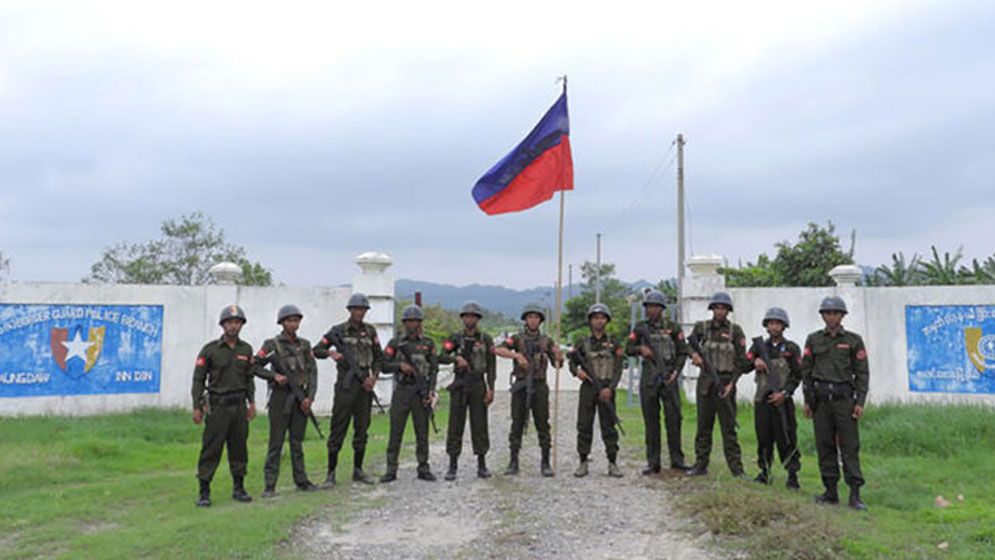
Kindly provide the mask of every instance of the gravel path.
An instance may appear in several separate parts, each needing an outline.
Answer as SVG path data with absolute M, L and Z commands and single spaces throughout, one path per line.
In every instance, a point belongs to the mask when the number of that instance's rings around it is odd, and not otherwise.
M 431 464 L 440 481 L 433 483 L 415 480 L 413 453 L 406 445 L 397 482 L 372 486 L 345 484 L 330 494 L 336 500 L 359 500 L 370 504 L 343 525 L 335 527 L 329 511 L 300 522 L 287 546 L 292 555 L 310 558 L 388 559 L 403 558 L 649 558 L 693 560 L 720 557 L 706 547 L 710 537 L 703 527 L 678 517 L 662 481 L 640 476 L 642 449 L 623 449 L 619 461 L 625 475 L 622 479 L 609 479 L 600 436 L 596 433 L 590 475 L 580 480 L 571 476 L 577 460 L 575 450 L 576 392 L 561 392 L 559 434 L 559 471 L 554 479 L 544 479 L 538 474 L 539 454 L 534 428 L 530 426 L 522 450 L 522 473 L 515 478 L 501 475 L 508 459 L 509 396 L 503 390 L 490 409 L 492 451 L 487 456 L 495 476 L 488 480 L 477 479 L 467 431 L 458 479 L 454 483 L 441 480 L 448 461 L 444 447 L 444 430 L 432 439 Z M 376 457 L 371 466 L 379 475 L 378 462 Z

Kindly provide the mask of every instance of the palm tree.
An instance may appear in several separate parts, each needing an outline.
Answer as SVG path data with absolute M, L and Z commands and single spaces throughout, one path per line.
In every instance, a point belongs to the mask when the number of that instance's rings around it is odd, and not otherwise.
M 931 246 L 932 258 L 930 261 L 921 261 L 918 272 L 923 276 L 924 283 L 930 285 L 953 285 L 966 283 L 967 280 L 958 269 L 958 262 L 963 258 L 961 246 L 952 256 L 949 252 L 945 252 L 942 259 L 941 259 L 936 246 Z
M 988 257 L 982 264 L 976 259 L 972 259 L 972 269 L 964 268 L 963 273 L 969 276 L 973 277 L 974 282 L 978 284 L 995 284 L 995 255 Z
M 875 269 L 875 279 L 880 285 L 889 286 L 908 286 L 921 284 L 923 279 L 920 270 L 922 263 L 920 257 L 915 253 L 911 260 L 907 263 L 903 253 L 900 252 L 896 254 L 892 254 L 892 262 L 891 266 L 881 265 Z

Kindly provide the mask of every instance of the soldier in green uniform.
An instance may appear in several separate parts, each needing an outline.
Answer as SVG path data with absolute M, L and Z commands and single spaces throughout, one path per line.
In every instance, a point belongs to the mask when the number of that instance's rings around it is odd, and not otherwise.
M 639 394 L 645 429 L 645 438 L 647 466 L 641 474 L 648 475 L 661 472 L 660 404 L 662 401 L 670 464 L 670 468 L 683 471 L 688 469 L 682 449 L 681 436 L 682 413 L 681 392 L 678 379 L 689 353 L 681 326 L 664 315 L 667 300 L 661 292 L 652 290 L 644 296 L 643 304 L 647 318 L 637 324 L 629 336 L 626 349 L 628 356 L 642 356 L 642 364 Z
M 266 340 L 256 357 L 257 375 L 268 381 L 270 393 L 268 408 L 270 431 L 268 450 L 264 471 L 265 489 L 261 497 L 275 497 L 284 440 L 288 432 L 294 483 L 300 491 L 311 491 L 318 488 L 307 477 L 304 461 L 303 444 L 310 410 L 317 390 L 317 369 L 310 342 L 296 335 L 304 315 L 296 305 L 285 305 L 277 313 L 277 324 L 282 325 L 282 332 L 273 338 Z M 299 400 L 295 394 L 298 390 L 303 393 L 303 400 Z M 264 369 L 267 364 L 271 369 Z
M 511 457 L 505 475 L 517 475 L 519 471 L 519 451 L 528 416 L 532 414 L 541 452 L 541 475 L 547 478 L 554 475 L 550 462 L 551 438 L 549 419 L 549 389 L 545 378 L 550 361 L 558 368 L 563 365 L 563 356 L 552 339 L 541 332 L 540 327 L 546 316 L 538 305 L 528 305 L 520 316 L 525 324 L 523 330 L 507 338 L 495 351 L 498 356 L 514 360 L 511 409 L 512 417 L 509 439 Z
M 753 362 L 757 387 L 754 399 L 755 424 L 758 446 L 758 465 L 761 470 L 754 481 L 765 484 L 770 484 L 775 442 L 782 466 L 789 472 L 785 487 L 797 490 L 799 486 L 797 473 L 800 468 L 800 456 L 797 446 L 797 425 L 793 396 L 794 391 L 801 383 L 801 352 L 797 344 L 784 338 L 784 332 L 790 324 L 787 312 L 780 307 L 771 307 L 765 314 L 762 324 L 770 336 L 762 342 L 755 339 L 746 357 Z M 763 360 L 764 356 L 769 360 L 769 364 Z
M 331 328 L 313 349 L 316 359 L 332 358 L 337 364 L 337 380 L 335 386 L 330 433 L 327 443 L 328 453 L 328 471 L 322 487 L 329 488 L 335 484 L 338 454 L 344 441 L 350 420 L 353 424 L 353 446 L 354 456 L 353 481 L 372 484 L 374 480 L 363 472 L 363 464 L 371 416 L 372 394 L 382 366 L 383 356 L 375 327 L 363 321 L 370 307 L 369 300 L 364 294 L 356 293 L 350 297 L 346 307 L 350 315 L 348 320 Z
M 700 476 L 706 474 L 712 447 L 713 429 L 716 415 L 719 420 L 725 458 L 730 470 L 735 477 L 744 477 L 740 446 L 737 441 L 736 400 L 736 384 L 741 374 L 752 370 L 752 363 L 746 358 L 746 340 L 742 328 L 728 319 L 728 314 L 734 309 L 731 297 L 726 292 L 716 292 L 711 299 L 707 308 L 712 312 L 712 320 L 698 322 L 690 335 L 699 341 L 705 357 L 718 374 L 718 384 L 714 383 L 704 371 L 704 361 L 699 353 L 692 350 L 691 357 L 693 363 L 701 369 L 696 386 L 697 430 L 695 441 L 696 463 L 688 472 L 688 476 Z
M 837 451 L 837 440 L 842 459 L 846 485 L 850 487 L 849 506 L 859 512 L 867 509 L 860 496 L 860 487 L 864 484 L 859 457 L 859 437 L 858 422 L 863 415 L 869 387 L 869 371 L 865 346 L 861 336 L 842 328 L 842 320 L 848 309 L 840 297 L 827 297 L 821 303 L 819 310 L 826 328 L 810 333 L 805 343 L 801 369 L 805 402 L 804 409 L 805 417 L 813 419 L 820 474 L 826 491 L 814 499 L 821 504 L 839 504 L 837 486 L 840 476 Z
M 390 429 L 387 449 L 386 472 L 379 480 L 383 483 L 396 481 L 401 444 L 408 416 L 411 416 L 416 439 L 417 479 L 428 481 L 435 481 L 429 462 L 429 439 L 428 428 L 436 398 L 435 388 L 437 383 L 438 365 L 434 341 L 422 334 L 423 311 L 416 305 L 409 305 L 402 312 L 403 332 L 390 341 L 384 351 L 386 358 L 382 371 L 394 374 L 394 385 L 390 406 Z
M 198 354 L 192 381 L 193 419 L 195 424 L 205 423 L 198 465 L 200 492 L 196 505 L 200 507 L 210 506 L 210 484 L 220 460 L 223 448 L 227 445 L 228 461 L 233 480 L 233 499 L 242 502 L 250 502 L 251 498 L 244 488 L 244 479 L 248 458 L 247 446 L 248 422 L 255 416 L 253 352 L 251 346 L 239 338 L 239 333 L 246 320 L 245 312 L 235 304 L 222 309 L 219 322 L 224 332 L 221 338 L 207 343 Z
M 622 473 L 616 463 L 619 437 L 616 427 L 615 392 L 622 374 L 623 349 L 620 342 L 604 330 L 611 319 L 610 309 L 605 304 L 595 303 L 588 309 L 589 336 L 580 337 L 574 344 L 570 357 L 569 367 L 572 374 L 579 378 L 582 383 L 579 392 L 577 420 L 577 449 L 579 457 L 579 465 L 573 476 L 578 477 L 588 476 L 589 459 L 593 438 L 593 426 L 596 412 L 599 420 L 601 435 L 609 464 L 607 473 L 612 477 L 621 477 Z
M 461 306 L 460 317 L 464 325 L 463 331 L 451 335 L 443 343 L 442 351 L 439 356 L 439 362 L 445 364 L 454 363 L 455 378 L 450 388 L 450 411 L 446 447 L 450 461 L 445 480 L 455 480 L 468 410 L 473 453 L 477 456 L 477 475 L 481 478 L 489 478 L 491 474 L 486 465 L 486 455 L 489 449 L 488 409 L 494 398 L 493 388 L 496 381 L 496 362 L 492 337 L 478 329 L 478 323 L 482 317 L 482 308 L 477 302 L 469 301 Z

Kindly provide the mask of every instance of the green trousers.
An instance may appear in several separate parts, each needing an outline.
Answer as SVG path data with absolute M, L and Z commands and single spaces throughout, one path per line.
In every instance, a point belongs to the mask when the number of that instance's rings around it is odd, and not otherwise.
M 813 416 L 813 420 L 820 473 L 824 486 L 836 486 L 840 477 L 838 458 L 842 457 L 844 475 L 846 484 L 852 487 L 858 487 L 864 484 L 859 457 L 859 436 L 858 423 L 852 416 L 855 401 L 850 398 L 832 401 L 821 401 L 816 404 Z M 839 453 L 837 453 L 837 440 Z
M 453 389 L 450 394 L 449 420 L 446 445 L 447 454 L 451 456 L 459 456 L 462 450 L 463 437 L 468 415 L 470 425 L 472 449 L 475 455 L 485 455 L 489 450 L 488 408 L 484 401 L 487 387 L 481 382 L 474 383 L 470 382 L 469 387 L 463 386 Z
M 289 412 L 285 412 L 288 399 L 292 399 L 289 390 L 282 388 L 275 388 L 271 394 L 268 405 L 269 429 L 269 439 L 267 455 L 264 471 L 264 482 L 267 487 L 274 487 L 278 480 L 280 464 L 284 441 L 289 431 L 289 443 L 294 484 L 299 485 L 308 482 L 304 463 L 303 444 L 307 426 L 308 418 L 306 414 L 300 410 L 299 403 L 293 402 Z
M 227 445 L 228 461 L 232 477 L 245 477 L 248 458 L 247 444 L 248 430 L 247 408 L 244 402 L 239 403 L 227 405 L 211 404 L 209 412 L 206 416 L 198 465 L 198 479 L 205 481 L 211 481 L 220 462 L 223 449 Z
M 580 385 L 576 428 L 577 432 L 577 452 L 580 457 L 587 458 L 592 448 L 595 414 L 599 421 L 602 440 L 604 444 L 607 458 L 611 462 L 615 461 L 619 448 L 619 435 L 613 420 L 606 407 L 610 406 L 614 407 L 615 397 L 614 390 L 610 400 L 606 403 L 602 402 L 598 397 L 595 387 L 590 382 L 585 382 Z
M 411 415 L 416 441 L 416 457 L 420 470 L 424 470 L 428 466 L 429 454 L 429 437 L 428 433 L 429 413 L 427 408 L 418 392 L 418 384 L 406 384 L 395 382 L 389 410 L 390 418 L 390 426 L 387 450 L 387 472 L 396 472 L 398 467 L 398 460 L 408 416 Z
M 736 406 L 736 390 L 735 386 L 725 399 L 720 399 L 718 388 L 713 385 L 705 395 L 698 391 L 696 399 L 697 409 L 697 431 L 695 439 L 696 465 L 705 468 L 709 464 L 715 418 L 718 417 L 723 445 L 723 450 L 728 467 L 733 474 L 738 475 L 743 473 L 742 454 L 737 439 Z
M 523 387 L 512 395 L 511 409 L 512 421 L 509 433 L 509 446 L 512 451 L 516 451 L 521 448 L 522 438 L 526 424 L 527 416 L 530 412 L 537 432 L 539 445 L 541 449 L 547 450 L 551 448 L 551 433 L 549 421 L 549 389 L 545 381 L 535 380 L 533 386 L 533 393 L 531 403 L 527 402 L 527 390 Z

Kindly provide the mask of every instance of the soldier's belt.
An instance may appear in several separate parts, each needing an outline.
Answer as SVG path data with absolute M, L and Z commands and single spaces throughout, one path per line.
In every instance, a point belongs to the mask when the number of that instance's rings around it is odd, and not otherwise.
M 814 383 L 816 398 L 821 401 L 829 401 L 851 399 L 854 397 L 854 388 L 852 384 L 843 382 L 835 382 L 816 380 Z
M 209 394 L 209 401 L 211 406 L 231 406 L 240 405 L 245 402 L 245 392 L 240 391 L 221 394 Z

